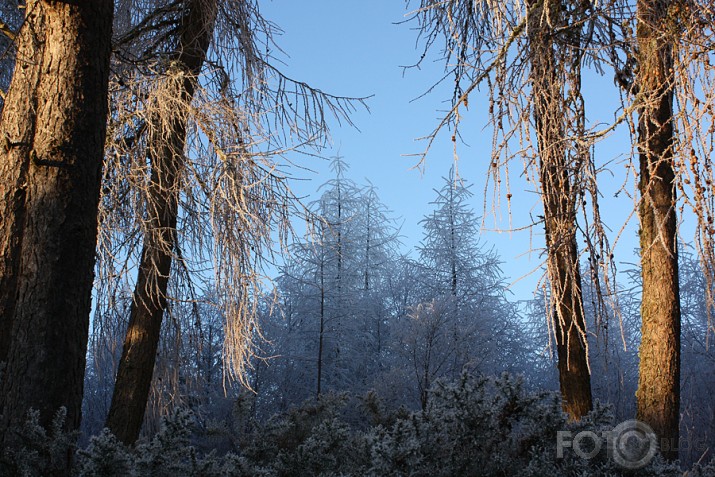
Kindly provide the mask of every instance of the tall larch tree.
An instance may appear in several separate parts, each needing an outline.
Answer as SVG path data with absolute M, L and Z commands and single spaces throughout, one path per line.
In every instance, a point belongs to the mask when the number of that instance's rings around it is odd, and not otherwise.
M 162 319 L 167 305 L 167 290 L 176 244 L 176 229 L 179 210 L 179 190 L 185 164 L 183 159 L 187 125 L 186 105 L 191 103 L 196 89 L 196 84 L 212 40 L 217 10 L 217 0 L 191 0 L 186 2 L 180 21 L 176 50 L 165 66 L 164 78 L 158 87 L 166 89 L 161 92 L 179 103 L 176 108 L 157 113 L 150 119 L 147 152 L 151 173 L 146 202 L 147 223 L 128 327 L 106 426 L 125 444 L 132 444 L 139 436 L 152 380 L 155 358 L 160 335 Z
M 557 0 L 514 2 L 474 2 L 470 0 L 421 0 L 415 13 L 427 50 L 440 44 L 447 69 L 455 81 L 451 108 L 427 139 L 427 152 L 431 148 L 440 131 L 450 125 L 455 152 L 461 134 L 460 123 L 473 95 L 483 86 L 488 90 L 488 112 L 493 131 L 493 141 L 487 175 L 487 186 L 494 191 L 493 205 L 498 208 L 504 196 L 509 210 L 512 203 L 509 172 L 515 158 L 523 161 L 518 167 L 532 184 L 536 184 L 541 197 L 546 241 L 545 254 L 551 306 L 548 319 L 555 337 L 564 410 L 573 419 L 579 419 L 591 409 L 592 402 L 577 238 L 583 237 L 587 244 L 586 254 L 609 276 L 609 247 L 598 209 L 597 171 L 589 151 L 598 135 L 586 135 L 584 104 L 580 89 L 581 70 L 586 54 L 588 61 L 599 62 L 600 46 L 611 39 L 601 37 L 602 33 L 612 31 L 611 27 L 600 28 L 602 19 L 608 17 L 597 8 L 613 8 L 610 3 L 599 6 L 590 3 Z M 590 278 L 599 281 L 599 274 L 594 272 Z M 517 142 L 517 152 L 511 152 Z
M 577 156 L 580 151 L 573 151 L 568 136 L 571 130 L 567 123 L 571 118 L 565 112 L 568 102 L 583 107 L 580 95 L 580 76 L 574 81 L 573 75 L 580 75 L 580 29 L 569 24 L 569 12 L 575 16 L 582 12 L 578 6 L 570 12 L 561 0 L 549 0 L 541 2 L 528 2 L 528 39 L 531 91 L 531 104 L 537 143 L 547 256 L 547 266 L 553 312 L 553 328 L 556 340 L 560 388 L 563 409 L 572 419 L 579 419 L 592 409 L 592 400 L 579 257 L 577 245 L 577 202 L 580 197 L 580 165 L 586 158 Z M 575 74 L 569 66 L 569 62 L 575 69 Z
M 289 189 L 281 153 L 295 144 L 314 145 L 325 139 L 330 114 L 351 124 L 347 115 L 356 104 L 349 99 L 329 95 L 287 77 L 270 64 L 277 27 L 262 17 L 256 0 L 122 0 L 117 12 L 111 113 L 100 212 L 101 220 L 95 329 L 101 335 L 101 328 L 128 327 L 107 423 L 122 441 L 133 444 L 139 434 L 152 384 L 163 319 L 175 304 L 205 295 L 224 320 L 223 369 L 229 379 L 245 380 L 256 346 L 258 305 L 262 291 L 263 268 L 290 234 L 289 213 L 303 211 Z M 129 317 L 111 311 L 124 305 L 131 300 Z M 128 301 L 123 291 L 128 288 L 135 290 Z
M 0 361 L 7 361 L 0 392 L 0 433 L 4 444 L 12 445 L 15 434 L 11 429 L 24 421 L 30 408 L 39 411 L 41 424 L 47 427 L 60 407 L 66 408 L 66 429 L 77 429 L 80 419 L 97 231 L 97 214 L 106 128 L 108 79 L 113 10 L 113 0 L 82 2 L 30 0 L 25 3 L 25 17 L 17 37 L 16 65 L 0 121 L 0 294 Z
M 670 1 L 641 0 L 637 1 L 636 28 L 637 51 L 636 56 L 638 67 L 634 85 L 638 112 L 638 145 L 640 169 L 639 185 L 640 197 L 639 207 L 642 286 L 641 314 L 642 318 L 639 375 L 637 398 L 637 418 L 649 424 L 661 439 L 667 439 L 668 447 L 662 446 L 661 451 L 666 458 L 677 459 L 678 453 L 680 402 L 680 301 L 678 265 L 675 174 L 674 166 L 673 93 L 674 84 L 673 65 L 673 40 L 668 29 Z

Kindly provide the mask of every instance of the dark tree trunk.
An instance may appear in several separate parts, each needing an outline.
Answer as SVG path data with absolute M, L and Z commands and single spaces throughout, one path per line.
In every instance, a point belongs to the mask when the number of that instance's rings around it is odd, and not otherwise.
M 649 424 L 661 440 L 661 451 L 666 458 L 674 459 L 678 457 L 680 382 L 680 312 L 677 245 L 676 196 L 674 183 L 672 106 L 673 98 L 673 56 L 672 44 L 665 31 L 669 1 L 639 0 L 637 4 L 638 14 L 637 34 L 639 67 L 636 85 L 643 102 L 639 108 L 640 202 L 639 210 L 642 277 L 642 337 L 640 349 L 639 383 L 637 393 L 637 418 Z
M 166 296 L 176 238 L 179 191 L 184 164 L 183 155 L 186 137 L 187 110 L 183 108 L 156 114 L 152 122 L 148 142 L 148 155 L 152 170 L 146 204 L 147 226 L 126 336 L 106 426 L 125 444 L 132 445 L 139 436 L 149 395 L 163 316 L 167 303 Z M 165 73 L 165 94 L 178 99 L 186 106 L 192 101 L 198 75 L 202 68 L 212 38 L 216 12 L 216 0 L 187 0 L 181 27 L 176 55 Z
M 557 55 L 556 49 L 563 46 L 556 43 L 554 31 L 563 24 L 560 0 L 549 1 L 548 16 L 544 16 L 544 7 L 536 6 L 530 11 L 529 34 L 533 110 L 540 163 L 540 177 L 544 210 L 544 219 L 547 253 L 547 265 L 553 302 L 555 306 L 553 319 L 557 350 L 559 377 L 563 409 L 571 419 L 578 420 L 592 409 L 592 400 L 585 333 L 585 324 L 576 232 L 576 206 L 579 190 L 575 175 L 577 167 L 569 157 L 567 149 L 565 84 L 568 65 L 564 64 L 563 54 Z
M 4 443 L 11 443 L 14 435 L 9 429 L 25 419 L 28 408 L 40 411 L 40 422 L 47 427 L 60 406 L 67 409 L 66 429 L 79 428 L 97 232 L 97 215 L 107 111 L 107 90 L 113 8 L 113 1 L 70 2 L 33 0 L 26 3 L 26 18 L 19 36 L 17 63 L 0 122 L 0 331 L 0 360 L 8 360 L 0 400 L 3 415 L 0 426 Z

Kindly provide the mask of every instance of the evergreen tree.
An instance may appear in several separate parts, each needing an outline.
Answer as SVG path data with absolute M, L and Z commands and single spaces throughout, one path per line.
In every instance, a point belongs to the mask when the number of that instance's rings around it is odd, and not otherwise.
M 479 241 L 479 220 L 468 203 L 472 195 L 467 184 L 463 180 L 456 177 L 452 168 L 433 203 L 433 212 L 423 219 L 424 237 L 419 247 L 416 301 L 408 304 L 406 314 L 396 318 L 397 336 L 401 337 L 393 342 L 394 355 L 402 357 L 392 365 L 414 376 L 421 406 L 426 406 L 427 391 L 435 378 L 446 377 L 456 379 L 465 370 L 491 374 L 510 369 L 517 364 L 522 353 L 521 338 L 514 305 L 508 302 L 497 255 L 491 250 L 485 250 Z
M 293 403 L 331 391 L 350 390 L 359 393 L 371 386 L 375 373 L 380 367 L 389 334 L 389 316 L 385 309 L 384 284 L 395 253 L 397 233 L 374 189 L 363 189 L 345 176 L 347 164 L 338 156 L 331 164 L 334 177 L 319 188 L 321 195 L 311 206 L 315 219 L 304 240 L 295 244 L 278 280 L 279 310 L 283 315 L 282 326 L 273 326 L 269 341 L 283 344 L 286 348 L 275 350 L 280 356 L 267 367 L 275 388 L 280 383 L 290 385 L 279 392 L 289 395 Z

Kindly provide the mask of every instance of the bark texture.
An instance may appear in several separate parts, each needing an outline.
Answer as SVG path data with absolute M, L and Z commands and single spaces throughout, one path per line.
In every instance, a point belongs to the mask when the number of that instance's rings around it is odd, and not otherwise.
M 188 113 L 186 105 L 191 103 L 195 90 L 197 77 L 201 70 L 212 39 L 217 7 L 216 0 L 187 0 L 178 35 L 178 47 L 160 82 L 168 97 L 177 98 L 178 107 L 155 115 L 149 129 L 147 152 L 152 169 L 146 204 L 147 224 L 128 328 L 119 365 L 112 401 L 106 425 L 123 443 L 130 445 L 136 441 L 140 433 L 150 390 L 163 316 L 167 303 L 167 289 L 175 246 L 179 193 L 184 165 L 183 155 L 185 143 Z
M 24 420 L 30 407 L 40 411 L 40 422 L 46 426 L 61 406 L 67 409 L 66 429 L 77 429 L 80 419 L 97 231 L 97 215 L 107 111 L 107 92 L 113 8 L 113 0 L 82 2 L 33 0 L 26 3 L 26 18 L 20 33 L 15 71 L 0 120 L 0 289 L 0 360 L 7 360 L 0 398 L 0 436 L 6 445 L 11 444 L 15 435 L 7 429 Z
M 25 28 L 21 29 L 18 40 L 20 62 L 14 73 L 12 88 L 8 92 L 0 121 L 0 203 L 0 362 L 7 362 L 9 356 L 14 306 L 16 295 L 22 238 L 22 230 L 25 212 L 26 185 L 30 153 L 32 151 L 34 130 L 37 119 L 38 87 L 41 76 L 41 69 L 38 63 L 30 63 L 42 57 L 44 33 L 44 13 L 39 6 L 28 11 Z
M 556 339 L 560 387 L 563 409 L 571 419 L 578 420 L 592 409 L 592 398 L 585 335 L 585 325 L 576 231 L 576 204 L 579 199 L 578 168 L 568 153 L 567 121 L 565 91 L 567 66 L 563 54 L 557 51 L 561 46 L 556 39 L 555 30 L 564 27 L 561 1 L 556 0 L 537 3 L 533 2 L 530 9 L 529 34 L 533 111 L 540 164 L 540 174 L 547 253 L 547 266 L 554 308 L 553 322 Z
M 637 394 L 637 418 L 651 426 L 660 439 L 661 451 L 666 458 L 677 459 L 678 455 L 680 391 L 680 311 L 677 246 L 676 195 L 674 182 L 672 105 L 673 101 L 673 44 L 665 31 L 669 1 L 657 0 L 638 0 L 638 20 L 636 33 L 638 45 L 638 74 L 636 78 L 637 97 L 641 100 L 639 111 L 639 149 L 641 202 L 639 208 L 642 276 L 642 339 L 639 353 L 640 357 L 639 380 Z

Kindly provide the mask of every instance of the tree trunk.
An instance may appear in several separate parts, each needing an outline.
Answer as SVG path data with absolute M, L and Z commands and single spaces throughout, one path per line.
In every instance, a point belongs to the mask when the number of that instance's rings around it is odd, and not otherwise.
M 17 63 L 0 122 L 0 316 L 0 361 L 7 360 L 0 398 L 2 413 L 0 436 L 8 445 L 15 436 L 9 429 L 24 420 L 30 407 L 39 410 L 41 424 L 47 426 L 61 406 L 67 409 L 66 429 L 79 428 L 97 232 L 97 216 L 107 112 L 107 90 L 113 8 L 112 0 L 77 2 L 31 0 L 26 3 L 26 18 L 19 36 Z
M 162 79 L 167 97 L 176 98 L 180 106 L 170 111 L 163 111 L 153 117 L 147 151 L 152 170 L 147 196 L 147 226 L 126 336 L 106 426 L 124 443 L 130 445 L 136 441 L 140 433 L 150 389 L 163 316 L 167 303 L 166 295 L 176 237 L 179 192 L 184 163 L 183 154 L 186 137 L 188 106 L 192 100 L 198 75 L 202 68 L 213 34 L 216 12 L 216 0 L 186 0 L 186 13 L 182 19 L 176 54 Z
M 554 40 L 554 30 L 563 23 L 560 0 L 551 0 L 546 13 L 540 5 L 530 9 L 529 36 L 533 109 L 540 163 L 540 172 L 547 253 L 547 266 L 554 309 L 553 319 L 557 350 L 559 377 L 563 409 L 571 419 L 578 420 L 592 409 L 592 400 L 585 334 L 585 324 L 576 232 L 576 202 L 578 198 L 577 178 L 573 177 L 577 168 L 567 153 L 566 101 L 564 97 L 566 69 L 563 58 L 557 58 L 556 48 L 563 47 Z
M 639 148 L 641 201 L 639 207 L 642 280 L 642 337 L 640 349 L 639 383 L 637 393 L 637 418 L 649 424 L 661 440 L 661 451 L 666 458 L 674 459 L 678 458 L 680 381 L 680 312 L 676 223 L 676 196 L 674 182 L 672 104 L 673 100 L 672 43 L 659 28 L 664 28 L 670 1 L 638 0 L 637 7 L 638 74 L 636 86 L 643 101 L 639 109 Z
M 324 255 L 321 255 L 320 260 L 319 272 L 320 276 L 320 290 L 319 331 L 318 353 L 317 360 L 317 380 L 316 399 L 319 400 L 321 396 L 323 357 L 324 342 L 325 318 L 325 294 L 324 271 Z M 325 232 L 321 230 L 321 237 L 325 237 Z
M 0 363 L 7 362 L 9 356 L 12 331 L 12 323 L 15 304 L 25 211 L 26 185 L 30 153 L 32 149 L 35 126 L 37 120 L 38 86 L 41 75 L 41 68 L 28 62 L 21 62 L 14 73 L 12 88 L 8 92 L 0 126 L 0 223 Z M 28 11 L 25 29 L 21 29 L 18 44 L 20 58 L 37 59 L 43 56 L 44 13 L 40 7 Z

